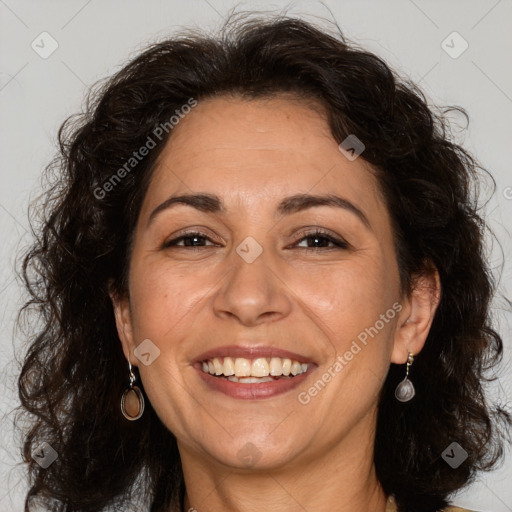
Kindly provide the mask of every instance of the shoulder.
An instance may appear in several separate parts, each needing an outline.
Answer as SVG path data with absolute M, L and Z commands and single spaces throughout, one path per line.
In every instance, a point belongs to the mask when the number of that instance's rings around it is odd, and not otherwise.
M 439 512 L 476 512 L 469 509 L 462 508 L 454 506 L 450 506 L 445 508 L 441 511 Z M 394 499 L 391 495 L 388 500 L 387 505 L 386 512 L 396 512 L 397 508 L 396 509 L 396 504 Z
M 450 506 L 445 508 L 439 512 L 477 512 L 471 510 L 454 506 Z M 396 504 L 394 499 L 392 495 L 388 499 L 387 505 L 386 512 L 396 512 L 397 508 L 396 509 Z

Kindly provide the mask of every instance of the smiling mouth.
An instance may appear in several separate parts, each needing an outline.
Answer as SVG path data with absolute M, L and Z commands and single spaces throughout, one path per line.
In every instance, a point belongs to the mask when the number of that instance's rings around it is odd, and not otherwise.
M 215 358 L 203 360 L 201 366 L 203 372 L 215 377 L 233 382 L 250 384 L 270 382 L 283 379 L 292 379 L 296 376 L 306 373 L 308 369 L 309 365 L 289 358 L 271 357 L 261 357 L 252 359 L 236 357 L 215 357 Z

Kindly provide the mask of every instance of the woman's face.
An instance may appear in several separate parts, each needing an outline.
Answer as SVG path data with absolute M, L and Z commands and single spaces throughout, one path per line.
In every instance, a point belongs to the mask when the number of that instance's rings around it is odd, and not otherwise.
M 391 361 L 405 362 L 407 349 L 396 341 L 404 310 L 400 302 L 399 279 L 389 215 L 378 191 L 378 183 L 361 157 L 351 161 L 342 153 L 330 133 L 323 112 L 286 97 L 251 101 L 224 97 L 202 101 L 176 125 L 156 168 L 142 206 L 136 229 L 129 276 L 129 299 L 116 304 L 118 327 L 126 357 L 139 368 L 144 388 L 159 418 L 176 436 L 182 454 L 233 467 L 277 468 L 285 464 L 302 464 L 338 447 L 368 440 L 374 427 L 377 399 Z M 238 376 L 276 374 L 254 379 L 227 379 L 234 370 Z M 166 200 L 184 195 L 190 196 L 195 204 Z M 223 376 L 209 376 L 202 367 L 219 374 Z M 294 377 L 276 375 L 300 372 Z

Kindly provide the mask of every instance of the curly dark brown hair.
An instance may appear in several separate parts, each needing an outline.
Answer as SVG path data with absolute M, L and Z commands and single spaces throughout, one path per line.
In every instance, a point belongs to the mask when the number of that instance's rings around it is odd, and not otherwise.
M 437 268 L 443 293 L 426 344 L 414 365 L 414 382 L 419 392 L 414 400 L 404 404 L 394 399 L 394 390 L 403 376 L 403 368 L 392 363 L 381 393 L 374 454 L 377 475 L 386 493 L 394 495 L 400 512 L 433 512 L 446 505 L 449 495 L 472 481 L 477 471 L 492 468 L 503 454 L 504 428 L 511 421 L 508 412 L 487 402 L 484 393 L 487 372 L 501 361 L 502 340 L 490 323 L 490 301 L 496 289 L 482 243 L 487 229 L 478 204 L 478 184 L 487 174 L 467 151 L 451 140 L 447 111 L 461 108 L 433 109 L 417 86 L 390 69 L 383 60 L 348 41 L 342 35 L 289 16 L 263 17 L 231 16 L 216 36 L 190 31 L 151 46 L 90 93 L 84 113 L 67 119 L 59 131 L 60 153 L 47 168 L 46 192 L 33 208 L 30 222 L 36 241 L 22 257 L 19 271 L 30 296 L 21 312 L 29 342 L 18 382 L 21 404 L 19 413 L 28 417 L 29 426 L 23 434 L 23 457 L 28 466 L 30 488 L 25 500 L 25 512 L 42 503 L 51 511 L 100 511 L 114 506 L 127 511 L 135 496 L 144 496 L 152 512 L 178 509 L 184 497 L 184 482 L 176 440 L 157 416 L 148 399 L 143 419 L 130 423 L 120 413 L 119 400 L 128 382 L 127 367 L 116 328 L 109 290 L 126 295 L 131 242 L 140 207 L 158 157 L 173 130 L 157 141 L 155 148 L 113 186 L 112 178 L 155 129 L 189 101 L 228 95 L 249 99 L 291 93 L 304 102 L 315 100 L 325 106 L 332 136 L 339 143 L 352 133 L 365 143 L 364 159 L 372 165 L 392 219 L 402 289 L 410 293 L 417 275 Z M 441 453 L 455 440 L 468 454 L 467 460 L 455 470 L 442 460 Z M 58 458 L 45 470 L 31 458 L 34 448 L 44 441 L 56 450 Z M 37 330 L 32 315 L 39 319 Z

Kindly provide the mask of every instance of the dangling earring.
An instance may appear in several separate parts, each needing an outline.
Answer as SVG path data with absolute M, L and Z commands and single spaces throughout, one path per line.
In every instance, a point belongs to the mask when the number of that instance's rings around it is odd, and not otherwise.
M 395 395 L 396 399 L 402 402 L 406 402 L 412 399 L 415 395 L 415 391 L 414 387 L 412 383 L 408 378 L 409 373 L 409 369 L 412 364 L 414 360 L 414 355 L 411 353 L 409 353 L 406 365 L 406 373 L 405 377 L 398 385 L 395 391 Z
M 134 421 L 138 419 L 142 416 L 144 409 L 144 397 L 139 387 L 133 385 L 136 379 L 130 362 L 128 362 L 129 368 L 130 385 L 124 391 L 121 398 L 121 411 L 125 418 L 131 421 Z

